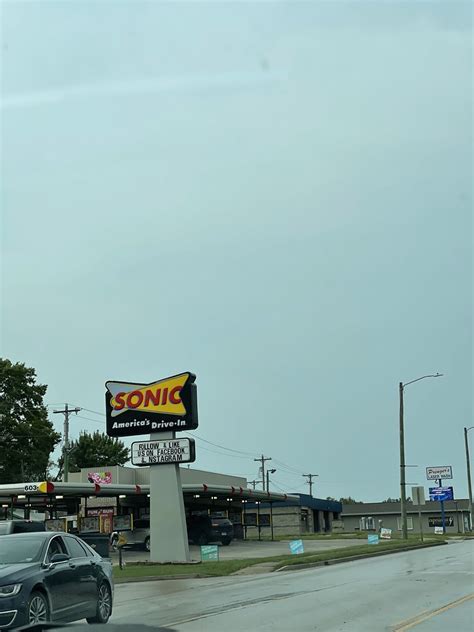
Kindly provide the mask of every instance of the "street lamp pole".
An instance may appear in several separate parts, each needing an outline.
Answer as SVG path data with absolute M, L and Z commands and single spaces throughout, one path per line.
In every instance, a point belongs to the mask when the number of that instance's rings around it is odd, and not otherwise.
M 468 485 L 468 492 L 469 514 L 469 523 L 470 531 L 474 530 L 473 529 L 473 510 L 472 491 L 472 487 L 470 465 L 470 459 L 468 439 L 468 432 L 474 428 L 474 426 L 468 428 L 464 427 L 464 437 L 465 441 L 466 461 L 467 477 Z
M 406 383 L 399 382 L 399 432 L 400 454 L 400 485 L 402 536 L 403 539 L 408 539 L 407 515 L 406 496 L 406 476 L 404 426 L 404 390 L 406 386 L 427 378 L 441 377 L 443 374 L 438 373 L 431 375 L 426 375 Z
M 404 386 L 401 381 L 399 384 L 399 418 L 400 462 L 400 477 L 401 507 L 402 539 L 408 539 L 407 522 L 406 493 L 405 443 L 404 438 Z

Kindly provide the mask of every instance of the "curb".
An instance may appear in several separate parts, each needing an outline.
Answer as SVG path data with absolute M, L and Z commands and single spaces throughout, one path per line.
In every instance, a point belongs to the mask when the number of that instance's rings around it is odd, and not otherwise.
M 122 577 L 118 576 L 114 577 L 114 585 L 120 584 L 133 583 L 155 581 L 168 580 L 191 579 L 203 578 L 212 577 L 211 575 L 205 575 L 194 573 L 195 574 L 172 575 L 150 576 L 128 577 Z
M 391 554 L 393 554 L 434 547 L 447 544 L 447 542 L 443 541 L 441 542 L 437 542 L 422 544 L 414 546 L 386 550 L 370 553 L 366 553 L 347 557 L 335 558 L 322 561 L 318 561 L 298 564 L 293 564 L 284 566 L 277 569 L 274 572 L 302 570 L 316 567 L 333 565 L 340 563 L 354 561 Z

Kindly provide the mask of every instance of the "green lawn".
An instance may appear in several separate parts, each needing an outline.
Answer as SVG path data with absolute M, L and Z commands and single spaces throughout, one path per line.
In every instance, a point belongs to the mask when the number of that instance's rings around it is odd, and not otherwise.
M 367 540 L 368 532 L 356 532 L 352 533 L 340 533 L 322 534 L 318 533 L 298 534 L 293 534 L 279 535 L 274 537 L 274 541 L 284 541 L 297 539 L 308 540 L 345 540 L 350 539 Z M 474 537 L 474 534 L 455 534 L 437 535 L 431 532 L 428 532 L 424 534 L 424 541 L 435 540 L 441 540 L 452 537 L 462 537 L 469 538 Z M 408 540 L 419 542 L 420 538 L 419 533 L 408 534 Z M 400 532 L 392 532 L 392 540 L 401 540 L 402 536 Z M 271 535 L 266 534 L 261 536 L 261 541 L 271 541 Z M 258 537 L 252 535 L 246 539 L 253 542 L 258 541 Z M 369 532 L 374 534 L 377 532 Z
M 376 553 L 382 551 L 416 547 L 422 543 L 418 540 L 410 540 L 406 541 L 398 540 L 390 540 L 388 541 L 381 541 L 376 545 L 360 545 L 318 552 L 316 553 L 312 552 L 307 554 L 304 559 L 302 555 L 292 556 L 288 556 L 287 560 L 277 564 L 276 568 L 280 568 L 287 565 L 301 564 L 311 562 L 321 562 L 334 559 L 341 559 L 358 555 L 363 555 L 369 553 Z M 428 542 L 431 544 L 435 542 Z
M 215 562 L 208 562 L 189 564 L 146 564 L 128 565 L 122 570 L 114 566 L 114 576 L 117 581 L 140 577 L 155 577 L 188 575 L 211 576 L 220 576 L 229 575 L 241 569 L 257 564 L 271 562 L 275 564 L 275 568 L 280 568 L 284 566 L 337 559 L 386 550 L 394 550 L 405 547 L 412 547 L 418 545 L 419 541 L 412 540 L 408 541 L 392 541 L 382 542 L 377 545 L 360 545 L 316 553 L 312 552 L 296 555 L 284 555 L 236 560 L 230 560 Z

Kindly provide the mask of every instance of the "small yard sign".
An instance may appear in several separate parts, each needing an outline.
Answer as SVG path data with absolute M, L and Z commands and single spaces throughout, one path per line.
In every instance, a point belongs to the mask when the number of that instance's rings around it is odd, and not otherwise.
M 208 545 L 204 546 L 201 546 L 201 562 L 208 561 L 219 561 L 219 547 L 216 545 Z
M 291 554 L 300 554 L 304 553 L 304 547 L 303 542 L 300 538 L 300 540 L 296 540 L 290 541 L 289 546 Z

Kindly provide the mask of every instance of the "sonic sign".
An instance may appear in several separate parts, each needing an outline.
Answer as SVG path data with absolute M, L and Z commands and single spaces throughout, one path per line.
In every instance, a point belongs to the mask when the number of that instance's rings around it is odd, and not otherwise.
M 110 381 L 106 382 L 106 403 L 107 435 L 119 437 L 164 432 L 187 431 L 198 427 L 197 390 L 195 383 L 196 376 L 188 371 L 181 374 L 169 377 L 147 384 Z

